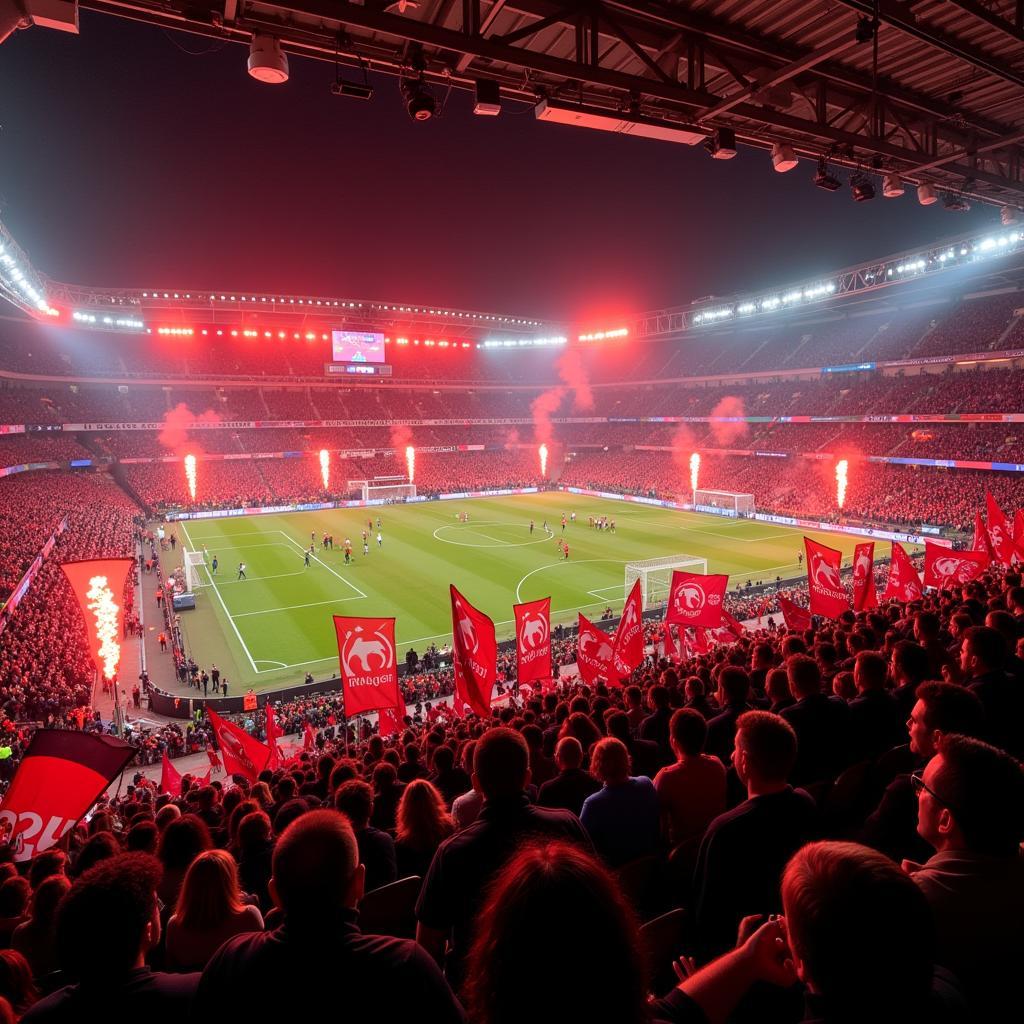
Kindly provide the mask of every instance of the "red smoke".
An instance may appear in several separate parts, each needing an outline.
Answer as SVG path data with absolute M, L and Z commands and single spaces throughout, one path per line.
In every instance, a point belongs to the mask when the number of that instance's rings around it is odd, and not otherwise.
M 588 411 L 594 409 L 594 399 L 589 381 L 589 377 L 578 349 L 568 349 L 559 359 L 556 364 L 559 375 L 564 384 L 574 391 L 574 406 L 577 410 Z
M 711 422 L 710 427 L 713 438 L 719 446 L 728 447 L 734 442 L 747 434 L 750 425 L 744 421 L 739 422 Z M 716 404 L 711 413 L 711 417 L 743 417 L 745 413 L 743 400 L 735 396 L 726 396 Z
M 401 462 L 404 473 L 405 469 L 405 448 L 414 444 L 412 431 L 407 425 L 401 424 L 391 426 L 390 435 L 392 447 L 395 449 L 395 457 Z
M 566 394 L 566 387 L 558 386 L 541 393 L 531 404 L 531 412 L 534 420 L 535 436 L 538 443 L 549 443 L 553 438 L 553 431 L 551 421 L 552 415 L 557 412 Z
M 183 403 L 179 403 L 166 414 L 158 438 L 159 442 L 166 447 L 180 454 L 188 446 L 193 453 L 199 446 L 194 442 L 189 442 L 188 429 L 195 424 L 211 424 L 220 422 L 220 416 L 212 410 L 208 410 L 197 416 Z
M 672 455 L 673 463 L 680 475 L 680 480 L 689 481 L 689 462 L 691 454 L 697 450 L 697 440 L 687 423 L 679 423 L 672 437 Z M 680 490 L 686 489 L 681 485 Z

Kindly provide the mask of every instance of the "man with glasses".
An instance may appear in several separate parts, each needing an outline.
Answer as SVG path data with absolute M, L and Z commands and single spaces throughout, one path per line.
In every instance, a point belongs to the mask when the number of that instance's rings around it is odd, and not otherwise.
M 979 1020 L 996 1020 L 1018 995 L 1019 954 L 1024 947 L 1024 865 L 1019 846 L 1024 837 L 1024 770 L 1019 762 L 1003 751 L 978 740 L 953 734 L 939 737 L 936 752 L 923 770 L 910 776 L 918 801 L 917 826 L 919 834 L 935 852 L 923 865 L 904 860 L 904 869 L 915 879 L 931 906 L 937 929 L 937 961 L 957 975 Z

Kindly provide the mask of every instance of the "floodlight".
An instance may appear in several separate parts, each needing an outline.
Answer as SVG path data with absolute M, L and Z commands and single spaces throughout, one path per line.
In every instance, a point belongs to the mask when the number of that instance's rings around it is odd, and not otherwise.
M 283 50 L 279 39 L 266 34 L 253 36 L 247 65 L 249 75 L 258 81 L 270 84 L 282 84 L 289 79 L 289 68 L 287 56 Z

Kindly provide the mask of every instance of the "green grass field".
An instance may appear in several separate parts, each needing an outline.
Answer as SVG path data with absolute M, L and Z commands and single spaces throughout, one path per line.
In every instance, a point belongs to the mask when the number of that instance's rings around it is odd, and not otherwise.
M 368 556 L 362 554 L 361 532 L 371 514 L 376 524 L 377 509 L 334 510 L 182 522 L 172 526 L 186 547 L 218 556 L 220 567 L 211 585 L 197 589 L 197 608 L 180 616 L 189 651 L 201 665 L 217 664 L 230 680 L 233 695 L 250 686 L 262 690 L 300 681 L 308 670 L 321 679 L 337 672 L 337 650 L 331 617 L 335 614 L 395 615 L 400 658 L 411 644 L 421 651 L 433 641 L 440 645 L 450 637 L 449 582 L 496 621 L 499 638 L 512 636 L 512 604 L 551 595 L 554 622 L 575 623 L 578 609 L 598 617 L 606 606 L 622 609 L 625 562 L 671 555 L 706 557 L 709 571 L 730 573 L 730 587 L 800 574 L 796 556 L 803 550 L 802 531 L 769 524 L 549 492 L 535 495 L 389 506 L 381 508 L 383 545 L 378 549 L 373 532 Z M 571 557 L 566 562 L 556 546 L 562 513 L 575 510 L 578 520 L 564 530 Z M 843 534 L 812 534 L 850 557 L 856 540 Z M 616 533 L 593 530 L 586 524 L 590 515 L 615 518 Z M 355 564 L 345 566 L 341 545 L 346 535 L 353 541 Z M 182 562 L 181 546 L 163 554 L 165 569 Z M 302 562 L 313 532 L 317 551 L 309 569 Z M 325 552 L 319 543 L 325 531 L 334 535 L 338 548 Z M 875 558 L 888 557 L 889 544 L 878 542 Z M 246 562 L 248 580 L 237 580 L 238 562 Z M 456 517 L 465 510 L 471 522 L 461 524 Z M 537 523 L 533 536 L 528 532 L 531 517 Z

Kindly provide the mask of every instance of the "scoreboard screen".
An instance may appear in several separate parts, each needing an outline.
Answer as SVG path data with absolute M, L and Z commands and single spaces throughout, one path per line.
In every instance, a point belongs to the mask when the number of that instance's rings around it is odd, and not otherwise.
M 335 330 L 332 333 L 332 361 L 339 363 L 383 363 L 385 359 L 385 342 L 383 333 L 369 332 L 358 332 Z

